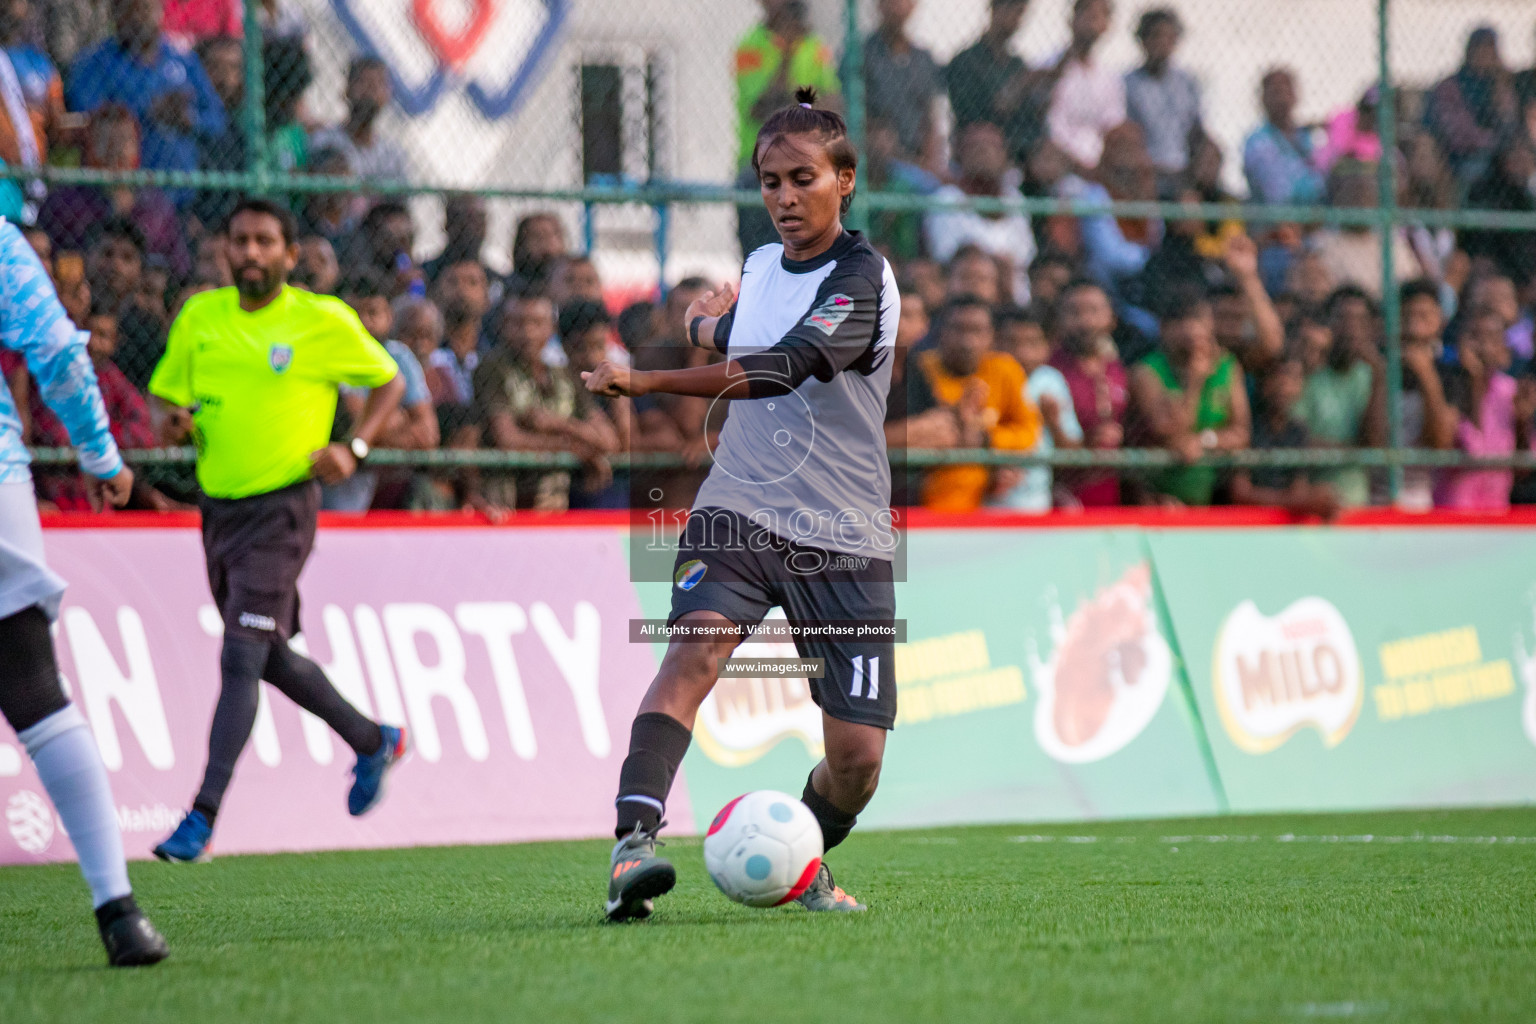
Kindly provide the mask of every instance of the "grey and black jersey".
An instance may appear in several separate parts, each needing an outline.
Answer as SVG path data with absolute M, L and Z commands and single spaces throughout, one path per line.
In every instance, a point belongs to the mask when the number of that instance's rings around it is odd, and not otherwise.
M 716 345 L 728 334 L 727 356 L 749 374 L 749 399 L 732 401 L 714 456 L 715 462 L 692 507 L 735 510 L 781 538 L 827 550 L 891 560 L 895 544 L 889 509 L 891 480 L 883 428 L 900 307 L 895 277 L 887 261 L 860 234 L 848 232 L 823 254 L 809 261 L 791 261 L 777 242 L 757 249 L 745 261 L 737 305 L 716 328 Z

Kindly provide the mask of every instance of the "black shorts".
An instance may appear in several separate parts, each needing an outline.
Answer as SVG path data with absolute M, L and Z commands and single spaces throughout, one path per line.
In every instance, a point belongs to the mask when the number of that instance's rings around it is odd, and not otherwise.
M 201 498 L 203 540 L 210 588 L 228 634 L 287 641 L 300 632 L 298 579 L 314 545 L 321 490 L 319 483 L 311 480 L 270 492 L 238 499 Z
M 892 562 L 876 558 L 848 556 L 788 541 L 754 524 L 738 513 L 713 508 L 694 511 L 688 518 L 675 563 L 669 625 L 688 612 L 713 611 L 748 629 L 757 625 L 774 605 L 782 608 L 789 623 L 894 623 L 895 607 Z M 796 637 L 796 646 L 802 658 L 824 658 L 824 677 L 809 680 L 812 697 L 828 716 L 844 721 L 890 729 L 894 725 L 897 705 L 893 638 L 879 639 Z

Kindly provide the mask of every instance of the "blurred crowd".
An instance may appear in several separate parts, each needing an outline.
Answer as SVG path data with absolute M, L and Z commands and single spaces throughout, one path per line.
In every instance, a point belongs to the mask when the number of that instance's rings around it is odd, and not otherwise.
M 935 508 L 1032 510 L 1112 504 L 1279 504 L 1316 515 L 1387 499 L 1385 474 L 1362 470 L 1221 472 L 1193 464 L 1205 453 L 1248 449 L 1406 446 L 1505 456 L 1530 445 L 1536 383 L 1531 371 L 1536 283 L 1536 232 L 1402 227 L 1393 232 L 1390 281 L 1380 233 L 1369 224 L 1242 223 L 1236 218 L 1027 217 L 1022 197 L 1187 204 L 1376 208 L 1383 161 L 1391 161 L 1402 208 L 1536 211 L 1536 69 L 1511 70 L 1490 27 L 1469 33 L 1461 66 L 1439 82 L 1397 89 L 1396 143 L 1387 153 L 1378 132 L 1379 90 L 1347 100 L 1319 124 L 1298 123 L 1298 75 L 1283 65 L 1259 70 L 1256 123 L 1238 153 L 1226 153 L 1205 127 L 1201 85 L 1179 62 L 1184 28 L 1175 9 L 1151 5 L 1126 13 L 1109 0 L 1078 0 L 1070 6 L 1067 47 L 1037 66 L 1024 62 L 1012 46 L 1029 10 L 1028 0 L 993 0 L 983 35 L 942 65 L 906 32 L 918 0 L 878 0 L 879 25 L 861 44 L 867 128 L 863 186 L 939 199 L 997 197 L 1002 213 L 876 211 L 870 233 L 895 264 L 904 304 L 890 442 L 914 448 L 975 447 L 1016 450 L 1162 448 L 1177 455 L 1179 467 L 1155 472 L 1060 472 L 958 466 L 907 474 L 898 499 Z M 745 160 L 758 123 L 803 81 L 835 94 L 840 78 L 835 54 L 810 31 L 799 0 L 763 0 L 764 23 L 742 41 L 737 56 L 741 153 Z M 1527 482 L 1508 470 L 1409 472 L 1397 500 L 1406 507 L 1500 508 L 1524 497 Z M 1390 438 L 1382 298 L 1385 285 L 1402 299 L 1403 389 L 1398 437 Z M 1100 51 L 1117 24 L 1133 33 L 1143 58 L 1135 67 L 1111 67 Z M 771 224 L 743 213 L 740 231 L 744 250 L 770 239 Z M 1246 197 L 1227 190 L 1227 161 L 1240 161 Z
M 1288 67 L 1260 68 L 1254 123 L 1239 152 L 1226 152 L 1205 129 L 1200 82 L 1179 63 L 1183 26 L 1172 8 L 1117 9 L 1111 0 L 1075 0 L 1065 50 L 1034 66 L 1012 47 L 1029 9 L 1028 0 L 992 0 L 986 31 L 943 66 L 906 32 L 918 0 L 877 0 L 879 25 L 861 44 L 868 131 L 860 187 L 936 198 L 997 197 L 1003 212 L 875 211 L 869 233 L 896 268 L 903 308 L 887 432 L 892 447 L 1013 450 L 1165 448 L 1179 465 L 1161 471 L 1059 471 L 959 465 L 897 473 L 895 502 L 948 510 L 1024 510 L 1123 504 L 1279 504 L 1316 515 L 1386 499 L 1384 474 L 1358 469 L 1220 471 L 1194 464 L 1203 453 L 1259 448 L 1419 447 L 1501 456 L 1529 447 L 1536 408 L 1536 232 L 1399 227 L 1391 240 L 1393 280 L 1386 280 L 1380 234 L 1372 227 L 1188 218 L 1032 217 L 1010 204 L 1024 198 L 1367 208 L 1378 205 L 1381 162 L 1392 162 L 1401 207 L 1536 212 L 1536 70 L 1507 67 L 1494 29 L 1472 31 L 1460 66 L 1441 80 L 1398 89 L 1395 146 L 1383 147 L 1374 88 L 1312 125 L 1296 120 L 1301 83 Z M 533 211 L 517 220 L 507 274 L 488 265 L 487 206 L 472 193 L 445 197 L 441 252 L 421 261 L 411 209 L 366 184 L 409 178 L 405 152 L 378 122 L 392 100 L 389 71 L 376 57 L 358 56 L 346 70 L 341 123 L 317 124 L 305 106 L 312 80 L 303 19 L 280 0 L 259 6 L 267 150 L 278 171 L 358 178 L 357 191 L 292 197 L 303 235 L 292 285 L 342 297 L 396 357 L 409 384 L 404 406 L 381 446 L 574 453 L 581 470 L 502 472 L 371 470 L 325 495 L 331 509 L 566 508 L 688 502 L 725 406 L 688 398 L 605 399 L 588 395 L 576 374 L 606 357 L 660 369 L 708 359 L 687 343 L 682 311 L 718 283 L 693 276 L 621 309 L 557 211 Z M 0 0 L 0 159 L 9 166 L 74 165 L 97 169 L 238 170 L 249 166 L 241 0 Z M 219 190 L 56 186 L 0 181 L 0 214 L 23 225 L 91 346 L 120 445 L 157 444 L 142 391 L 179 307 L 190 294 L 232 283 L 219 229 L 235 197 Z M 835 107 L 850 66 L 810 29 L 802 0 L 761 0 L 763 19 L 736 47 L 739 181 L 752 188 L 751 144 L 763 119 L 810 83 Z M 1398 499 L 1404 506 L 1491 509 L 1531 498 L 1531 482 L 1508 470 L 1410 471 Z M 1402 299 L 1403 390 L 1397 437 L 1389 437 L 1382 287 Z M 35 446 L 67 442 L 14 357 L 0 359 Z M 613 471 L 618 452 L 683 455 L 685 467 L 633 476 Z M 85 504 L 69 474 L 39 472 L 39 499 L 68 510 Z M 1136 67 L 1109 67 L 1099 50 L 1111 31 L 1132 31 L 1144 57 Z M 742 209 L 738 229 L 744 252 L 775 237 L 763 210 Z M 148 507 L 175 508 L 192 496 L 172 482 L 139 497 Z M 343 393 L 335 431 L 343 437 L 364 396 Z M 1246 197 L 1227 190 L 1227 162 L 1240 162 Z

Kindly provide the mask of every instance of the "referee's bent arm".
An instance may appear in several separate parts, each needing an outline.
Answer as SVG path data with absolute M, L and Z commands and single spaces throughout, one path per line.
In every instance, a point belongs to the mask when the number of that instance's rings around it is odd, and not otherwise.
M 404 376 L 397 372 L 388 382 L 370 390 L 353 437 L 371 448 L 375 439 L 398 409 L 405 390 Z M 313 475 L 326 484 L 335 483 L 352 475 L 357 469 L 357 460 L 348 444 L 334 443 L 312 454 Z
M 399 407 L 405 391 L 405 381 L 403 375 L 397 372 L 387 383 L 370 391 L 365 403 L 361 418 L 353 436 L 372 446 L 376 437 L 385 427 L 389 419 Z

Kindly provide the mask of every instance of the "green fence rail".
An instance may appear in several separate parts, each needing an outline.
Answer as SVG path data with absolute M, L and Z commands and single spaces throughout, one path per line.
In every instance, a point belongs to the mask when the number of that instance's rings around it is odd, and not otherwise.
M 1024 213 L 1031 216 L 1110 217 L 1134 219 L 1211 220 L 1337 226 L 1417 226 L 1536 232 L 1536 212 L 1460 209 L 1301 206 L 1277 204 L 1128 201 L 1099 202 L 1028 196 L 1013 199 L 985 196 L 937 197 L 904 193 L 860 190 L 855 200 L 869 211 L 928 212 L 935 210 L 972 210 L 983 213 Z M 472 189 L 394 181 L 368 181 L 367 192 L 383 196 L 447 196 L 469 192 L 490 199 L 536 200 L 601 205 L 725 204 L 751 208 L 763 202 L 759 192 L 722 185 L 655 179 L 650 181 L 565 188 L 485 186 Z M 175 188 L 261 193 L 325 194 L 357 192 L 360 183 L 354 178 L 323 175 L 263 174 L 227 171 L 110 171 L 80 167 L 48 166 L 33 170 L 0 164 L 0 180 L 38 180 L 48 184 Z
M 1153 470 L 1190 465 L 1227 469 L 1266 468 L 1308 469 L 1383 468 L 1536 469 L 1536 452 L 1519 452 L 1509 456 L 1476 457 L 1455 451 L 1402 448 L 1394 449 L 1268 449 L 1209 453 L 1192 463 L 1165 449 L 1059 450 L 1048 454 L 987 449 L 912 449 L 889 452 L 891 465 L 919 468 L 961 464 L 1006 467 L 1050 466 L 1069 469 Z M 473 468 L 494 472 L 577 469 L 585 465 L 570 453 L 556 452 L 443 449 L 418 451 L 376 449 L 369 455 L 368 466 L 419 469 Z M 192 447 L 123 450 L 124 459 L 130 466 L 163 468 L 195 466 L 196 454 Z M 613 469 L 690 469 L 708 465 L 710 461 L 692 462 L 672 453 L 637 453 L 609 456 Z M 77 461 L 73 448 L 32 448 L 33 464 L 40 467 L 74 466 Z

